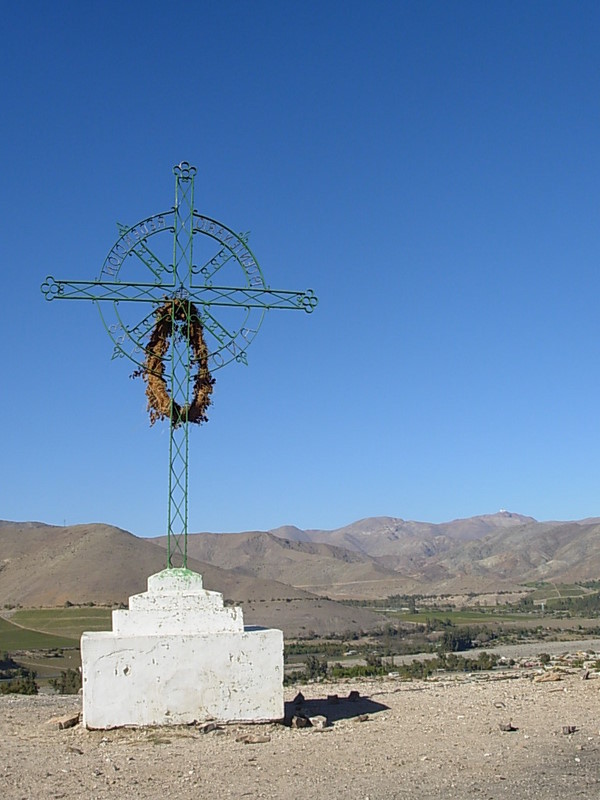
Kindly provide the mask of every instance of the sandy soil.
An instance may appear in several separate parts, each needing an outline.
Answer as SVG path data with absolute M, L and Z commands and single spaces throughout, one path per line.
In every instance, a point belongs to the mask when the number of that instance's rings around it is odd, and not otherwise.
M 600 678 L 584 680 L 575 672 L 556 682 L 538 683 L 526 675 L 492 673 L 489 677 L 446 677 L 436 682 L 364 681 L 294 687 L 286 692 L 289 701 L 300 688 L 308 701 L 308 713 L 326 713 L 332 724 L 323 731 L 272 725 L 251 726 L 233 725 L 202 734 L 196 726 L 165 729 L 126 729 L 90 732 L 79 726 L 64 731 L 47 722 L 53 716 L 79 710 L 81 698 L 0 696 L 0 797 L 4 800 L 36 800 L 40 798 L 139 798 L 145 800 L 216 798 L 342 798 L 349 800 L 480 798 L 491 800 L 503 798 L 598 798 L 600 794 Z M 328 693 L 346 697 L 351 689 L 361 691 L 361 702 L 327 703 Z M 253 745 L 239 740 L 246 734 L 270 739 Z M 504 733 L 499 726 L 510 721 L 518 730 Z M 564 735 L 562 726 L 575 726 L 576 732 Z

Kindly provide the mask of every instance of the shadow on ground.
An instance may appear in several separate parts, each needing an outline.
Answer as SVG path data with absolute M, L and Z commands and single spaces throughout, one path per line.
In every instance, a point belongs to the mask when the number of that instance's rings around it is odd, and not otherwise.
M 308 717 L 325 716 L 330 724 L 340 720 L 361 717 L 388 710 L 388 706 L 352 692 L 348 697 L 340 697 L 333 695 L 322 698 L 304 698 L 301 694 L 292 701 L 285 703 L 285 724 L 290 724 L 293 716 L 303 716 Z

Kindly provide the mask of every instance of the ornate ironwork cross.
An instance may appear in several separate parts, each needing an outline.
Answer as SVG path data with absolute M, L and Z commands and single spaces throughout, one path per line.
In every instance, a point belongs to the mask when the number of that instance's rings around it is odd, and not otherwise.
M 208 350 L 208 366 L 211 373 L 233 361 L 247 364 L 246 352 L 268 309 L 302 310 L 310 314 L 318 303 L 312 289 L 302 292 L 270 289 L 265 282 L 262 272 L 248 245 L 248 234 L 237 234 L 222 224 L 198 213 L 194 208 L 194 180 L 197 169 L 185 161 L 173 168 L 175 178 L 175 206 L 168 211 L 148 217 L 132 227 L 118 224 L 120 236 L 104 261 L 99 278 L 92 281 L 66 281 L 47 276 L 41 288 L 47 300 L 89 300 L 97 304 L 104 324 L 114 343 L 113 358 L 128 357 L 143 371 L 146 364 L 147 340 L 154 327 L 157 308 L 170 304 L 172 324 L 169 349 L 165 356 L 171 402 L 170 416 L 167 567 L 187 566 L 189 421 L 173 410 L 189 407 L 193 356 L 190 340 L 190 304 L 198 310 Z M 141 320 L 133 311 L 136 303 L 150 304 L 151 308 Z M 182 302 L 188 310 L 187 326 L 182 323 L 175 310 L 182 307 Z

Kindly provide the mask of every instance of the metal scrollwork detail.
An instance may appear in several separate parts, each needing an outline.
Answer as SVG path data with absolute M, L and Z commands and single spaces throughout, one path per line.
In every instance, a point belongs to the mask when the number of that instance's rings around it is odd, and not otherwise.
M 308 289 L 304 294 L 300 301 L 303 308 L 306 313 L 312 313 L 318 304 L 318 300 L 312 289 Z
M 197 171 L 196 167 L 192 166 L 186 161 L 181 161 L 178 165 L 174 166 L 173 171 L 178 178 L 182 180 L 191 180 L 195 175 Z
M 54 299 L 61 294 L 63 290 L 62 285 L 55 280 L 52 276 L 48 276 L 41 286 L 41 290 L 46 300 L 50 301 Z

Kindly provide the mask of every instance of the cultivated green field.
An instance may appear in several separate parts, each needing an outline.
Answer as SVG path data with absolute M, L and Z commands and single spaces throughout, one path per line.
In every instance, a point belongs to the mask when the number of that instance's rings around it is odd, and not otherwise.
M 461 610 L 461 611 L 430 609 L 424 607 L 417 613 L 398 611 L 392 612 L 386 611 L 386 616 L 390 616 L 403 621 L 424 624 L 429 620 L 448 621 L 454 625 L 487 625 L 503 623 L 517 623 L 532 619 L 530 615 L 513 612 L 504 612 L 495 610 Z
M 6 651 L 11 652 L 22 650 L 54 649 L 68 647 L 78 647 L 78 642 L 75 638 L 64 636 L 59 636 L 44 632 L 34 631 L 20 627 L 0 617 L 0 652 Z
M 0 652 L 19 653 L 17 659 L 20 664 L 34 671 L 40 686 L 45 686 L 50 678 L 56 678 L 63 670 L 80 668 L 79 642 L 82 631 L 111 630 L 111 609 L 94 607 L 72 608 L 36 609 L 17 610 L 9 620 L 0 617 Z
M 67 638 L 78 641 L 83 631 L 111 630 L 112 626 L 111 615 L 111 609 L 104 607 L 70 607 L 68 608 L 38 609 L 28 609 L 16 611 L 11 618 L 12 622 L 29 629 Z
M 535 589 L 529 596 L 535 602 L 548 601 L 548 600 L 572 597 L 580 597 L 590 593 L 590 590 L 584 588 L 578 585 L 568 584 L 546 584 Z

